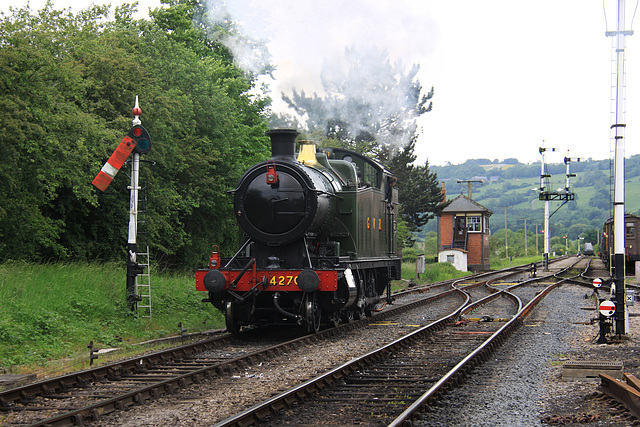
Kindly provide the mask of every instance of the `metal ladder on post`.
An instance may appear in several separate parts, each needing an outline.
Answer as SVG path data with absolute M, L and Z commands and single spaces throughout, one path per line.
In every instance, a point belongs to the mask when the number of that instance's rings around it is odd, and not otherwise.
M 142 269 L 142 273 L 136 276 L 135 287 L 135 292 L 138 300 L 136 304 L 137 312 L 140 317 L 151 318 L 151 295 L 150 272 L 150 254 L 148 240 L 147 213 L 147 192 L 145 187 L 141 188 L 138 213 L 138 241 L 137 263 Z

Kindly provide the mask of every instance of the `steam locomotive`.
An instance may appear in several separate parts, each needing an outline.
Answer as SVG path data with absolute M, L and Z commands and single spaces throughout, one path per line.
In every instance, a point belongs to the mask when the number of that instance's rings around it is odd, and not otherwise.
M 393 174 L 376 161 L 349 150 L 337 148 L 317 149 L 314 143 L 302 142 L 296 157 L 297 130 L 279 129 L 267 132 L 271 139 L 271 158 L 252 167 L 241 177 L 233 193 L 235 217 L 244 233 L 244 242 L 232 258 L 221 257 L 217 246 L 212 247 L 208 268 L 196 271 L 196 289 L 209 294 L 202 302 L 209 302 L 224 313 L 228 332 L 237 334 L 243 326 L 274 324 L 299 324 L 315 334 L 324 322 L 333 325 L 370 315 L 386 294 L 387 301 L 391 301 L 390 282 L 401 277 L 401 263 L 396 240 L 397 190 Z
M 635 263 L 640 260 L 640 217 L 632 214 L 625 214 L 624 220 L 625 226 L 625 271 L 629 274 L 635 274 Z M 601 258 L 607 267 L 610 268 L 612 276 L 614 276 L 613 269 L 615 266 L 614 257 L 615 253 L 614 242 L 614 219 L 610 218 L 604 223 L 602 237 L 600 247 L 600 254 Z

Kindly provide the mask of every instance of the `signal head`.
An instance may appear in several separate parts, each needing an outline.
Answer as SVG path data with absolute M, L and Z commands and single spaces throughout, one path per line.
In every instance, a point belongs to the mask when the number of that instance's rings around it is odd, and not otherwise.
M 136 145 L 133 151 L 140 154 L 147 154 L 151 149 L 151 139 L 149 134 L 143 126 L 139 125 L 135 125 L 129 132 L 129 137 L 136 141 Z

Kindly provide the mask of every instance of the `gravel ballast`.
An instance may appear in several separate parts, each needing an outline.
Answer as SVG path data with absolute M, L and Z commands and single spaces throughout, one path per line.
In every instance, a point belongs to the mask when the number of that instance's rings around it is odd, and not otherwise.
M 624 363 L 624 372 L 639 375 L 638 359 L 638 317 L 631 317 L 629 339 L 621 344 L 595 344 L 599 324 L 589 325 L 590 319 L 597 317 L 593 301 L 584 299 L 591 291 L 575 285 L 562 285 L 543 300 L 521 328 L 504 344 L 493 358 L 476 370 L 464 385 L 448 394 L 439 406 L 424 414 L 422 421 L 415 422 L 415 426 L 526 426 L 555 424 L 589 426 L 628 426 L 635 421 L 624 411 L 620 411 L 598 391 L 600 380 L 562 380 L 562 366 L 567 361 L 620 361 Z M 632 316 L 640 311 L 637 305 L 629 308 Z

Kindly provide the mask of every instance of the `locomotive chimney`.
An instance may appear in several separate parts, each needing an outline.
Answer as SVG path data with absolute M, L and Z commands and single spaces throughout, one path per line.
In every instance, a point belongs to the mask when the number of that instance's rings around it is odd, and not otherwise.
M 296 159 L 295 155 L 296 141 L 296 137 L 300 134 L 294 129 L 273 129 L 267 132 L 267 134 L 271 139 L 272 160 L 284 160 L 295 161 Z

